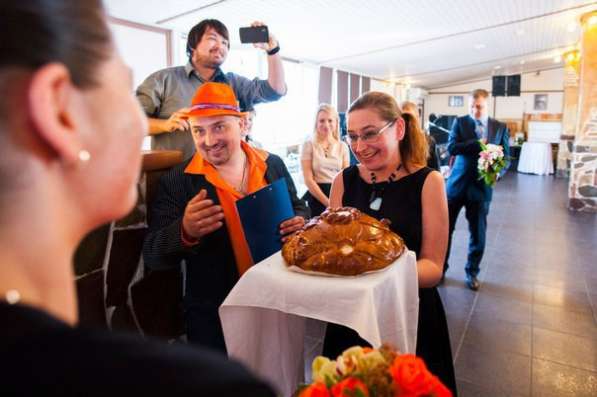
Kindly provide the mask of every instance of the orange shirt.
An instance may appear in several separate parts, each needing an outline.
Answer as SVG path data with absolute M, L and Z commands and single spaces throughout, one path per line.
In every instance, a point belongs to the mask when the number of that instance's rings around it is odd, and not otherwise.
M 236 206 L 236 201 L 245 196 L 221 178 L 216 168 L 197 152 L 185 170 L 185 173 L 193 174 L 204 175 L 207 181 L 213 185 L 216 189 L 219 201 L 224 213 L 225 221 L 235 257 L 238 271 L 241 276 L 254 264 L 244 233 L 238 212 Z M 265 161 L 268 155 L 267 152 L 251 147 L 246 143 L 241 141 L 241 147 L 247 157 L 247 166 L 248 180 L 247 187 L 248 193 L 252 193 L 266 186 L 265 174 L 267 167 Z

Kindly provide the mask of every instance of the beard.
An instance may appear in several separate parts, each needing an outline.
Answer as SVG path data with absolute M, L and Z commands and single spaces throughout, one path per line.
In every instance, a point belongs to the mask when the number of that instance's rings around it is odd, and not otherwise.
M 196 65 L 211 69 L 216 69 L 220 67 L 224 62 L 226 56 L 222 56 L 219 60 L 214 56 L 212 52 L 211 52 L 206 56 L 195 53 L 193 59 L 193 63 Z
M 210 163 L 215 166 L 223 165 L 228 162 L 231 156 L 230 152 L 227 145 L 223 144 L 218 144 L 213 147 L 209 148 L 205 146 L 201 146 L 199 149 L 200 154 Z

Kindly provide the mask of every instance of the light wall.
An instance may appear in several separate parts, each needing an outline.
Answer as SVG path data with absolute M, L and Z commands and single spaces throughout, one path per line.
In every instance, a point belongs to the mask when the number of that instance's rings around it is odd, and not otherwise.
M 378 91 L 386 93 L 394 97 L 396 97 L 396 85 L 393 83 L 388 82 L 375 79 L 371 79 L 371 83 L 370 88 L 371 91 Z
M 172 60 L 171 41 L 170 34 L 168 30 L 153 27 L 119 19 L 111 18 L 109 22 L 109 26 L 112 32 L 117 48 L 125 63 L 131 68 L 133 76 L 133 90 L 148 76 L 156 71 L 171 65 Z M 151 52 L 146 51 L 151 47 Z
M 498 119 L 522 119 L 524 113 L 563 113 L 563 84 L 564 72 L 563 67 L 545 71 L 521 74 L 521 97 L 489 97 L 489 115 Z M 473 89 L 482 88 L 491 92 L 492 83 L 491 78 L 479 81 L 430 90 L 429 94 L 425 99 L 425 120 L 431 113 L 447 115 L 464 115 L 468 113 L 468 95 Z M 547 94 L 547 110 L 534 110 L 534 94 Z M 464 103 L 462 107 L 448 107 L 449 95 L 464 95 Z

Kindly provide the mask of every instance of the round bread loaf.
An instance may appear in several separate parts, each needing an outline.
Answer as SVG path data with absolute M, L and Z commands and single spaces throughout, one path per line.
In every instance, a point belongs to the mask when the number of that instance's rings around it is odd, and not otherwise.
M 342 207 L 334 209 L 328 209 L 319 216 L 312 219 L 305 225 L 303 229 L 286 241 L 282 249 L 282 254 L 288 266 L 297 266 L 303 270 L 321 272 L 339 275 L 357 275 L 362 273 L 381 269 L 391 264 L 401 255 L 405 248 L 403 240 L 389 228 L 389 221 L 385 219 L 381 221 L 367 215 L 352 207 Z

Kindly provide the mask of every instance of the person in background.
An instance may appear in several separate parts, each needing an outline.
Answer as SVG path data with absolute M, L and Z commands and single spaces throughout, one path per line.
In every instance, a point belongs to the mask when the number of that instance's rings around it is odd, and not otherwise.
M 243 140 L 252 146 L 258 149 L 262 149 L 263 145 L 259 142 L 254 140 L 251 135 L 255 117 L 256 117 L 256 110 L 252 108 L 243 113 L 242 119 L 243 123 L 241 131 L 241 136 Z
M 224 73 L 221 68 L 227 57 L 230 46 L 229 31 L 223 23 L 214 19 L 207 19 L 200 22 L 191 29 L 188 35 L 186 50 L 189 62 L 184 66 L 170 67 L 151 74 L 137 89 L 137 97 L 149 119 L 149 133 L 152 137 L 152 149 L 183 150 L 183 158 L 188 159 L 193 155 L 195 148 L 190 132 L 190 126 L 184 115 L 198 87 L 207 82 L 219 82 L 231 85 L 239 102 L 241 110 L 251 109 L 254 104 L 278 100 L 286 93 L 286 87 L 282 60 L 279 53 L 280 47 L 275 37 L 270 32 L 269 43 L 257 43 L 253 46 L 263 49 L 267 53 L 268 73 L 267 80 L 254 79 L 250 80 L 234 73 Z M 254 22 L 251 26 L 263 26 L 262 22 Z
M 301 152 L 301 164 L 304 180 L 308 190 L 304 197 L 307 201 L 311 212 L 311 216 L 319 216 L 329 205 L 329 197 L 332 181 L 336 174 L 349 165 L 350 159 L 348 146 L 339 139 L 339 118 L 336 109 L 328 104 L 321 104 L 317 110 L 314 131 L 311 137 L 303 144 Z
M 438 172 L 426 167 L 427 145 L 416 119 L 410 113 L 402 113 L 393 97 L 382 92 L 368 92 L 352 103 L 348 111 L 347 140 L 360 163 L 345 169 L 334 178 L 330 198 L 330 207 L 351 206 L 377 219 L 389 219 L 391 230 L 403 238 L 408 248 L 416 253 L 419 290 L 419 315 L 416 354 L 425 360 L 427 367 L 456 395 L 456 385 L 447 323 L 442 303 L 436 287 L 441 278 L 448 237 L 448 211 L 443 178 Z M 323 347 L 324 356 L 335 357 L 348 347 L 356 345 L 368 345 L 354 330 L 335 324 L 328 324 Z
M 111 396 L 120 395 L 208 396 L 275 396 L 270 388 L 240 366 L 215 353 L 182 345 L 172 345 L 103 330 L 82 329 L 77 326 L 77 302 L 72 260 L 76 248 L 83 237 L 93 229 L 128 213 L 137 201 L 137 181 L 141 165 L 141 144 L 147 128 L 146 120 L 131 90 L 131 72 L 116 52 L 100 0 L 25 0 L 0 2 L 0 25 L 4 34 L 0 44 L 0 86 L 4 94 L 0 101 L 0 318 L 1 395 Z
M 440 164 L 436 148 L 436 142 L 434 138 L 421 129 L 424 134 L 427 141 L 428 147 L 428 153 L 427 166 L 435 170 L 440 171 Z M 412 115 L 419 126 L 421 126 L 417 104 L 408 101 L 404 101 L 401 105 L 401 109 L 403 113 L 408 113 Z
M 487 186 L 483 181 L 479 179 L 477 165 L 481 149 L 480 142 L 501 145 L 506 159 L 509 159 L 509 131 L 506 125 L 488 116 L 487 100 L 489 93 L 481 88 L 472 92 L 469 97 L 470 114 L 456 119 L 449 135 L 448 150 L 455 159 L 450 176 L 447 181 L 447 190 L 450 221 L 450 228 L 448 250 L 445 260 L 444 273 L 448 271 L 449 266 L 448 262 L 452 237 L 460 210 L 464 207 L 470 233 L 468 258 L 465 268 L 466 273 L 465 282 L 469 289 L 477 291 L 480 285 L 477 276 L 480 270 L 480 263 L 484 253 L 487 222 L 487 217 L 492 197 L 493 188 Z M 501 174 L 503 176 L 508 167 L 508 162 Z
M 293 182 L 282 160 L 277 156 L 252 147 L 241 139 L 242 115 L 231 87 L 221 83 L 206 83 L 199 87 L 186 116 L 190 124 L 197 151 L 194 156 L 161 177 L 143 250 L 144 264 L 155 270 L 180 266 L 182 259 L 186 262 L 185 292 L 184 301 L 186 332 L 189 342 L 226 352 L 225 343 L 218 312 L 219 307 L 240 277 L 252 266 L 253 262 L 236 207 L 236 201 L 281 178 L 285 179 L 296 216 L 281 223 L 280 234 L 282 238 L 302 228 L 308 215 L 308 210 L 305 205 L 297 196 Z

